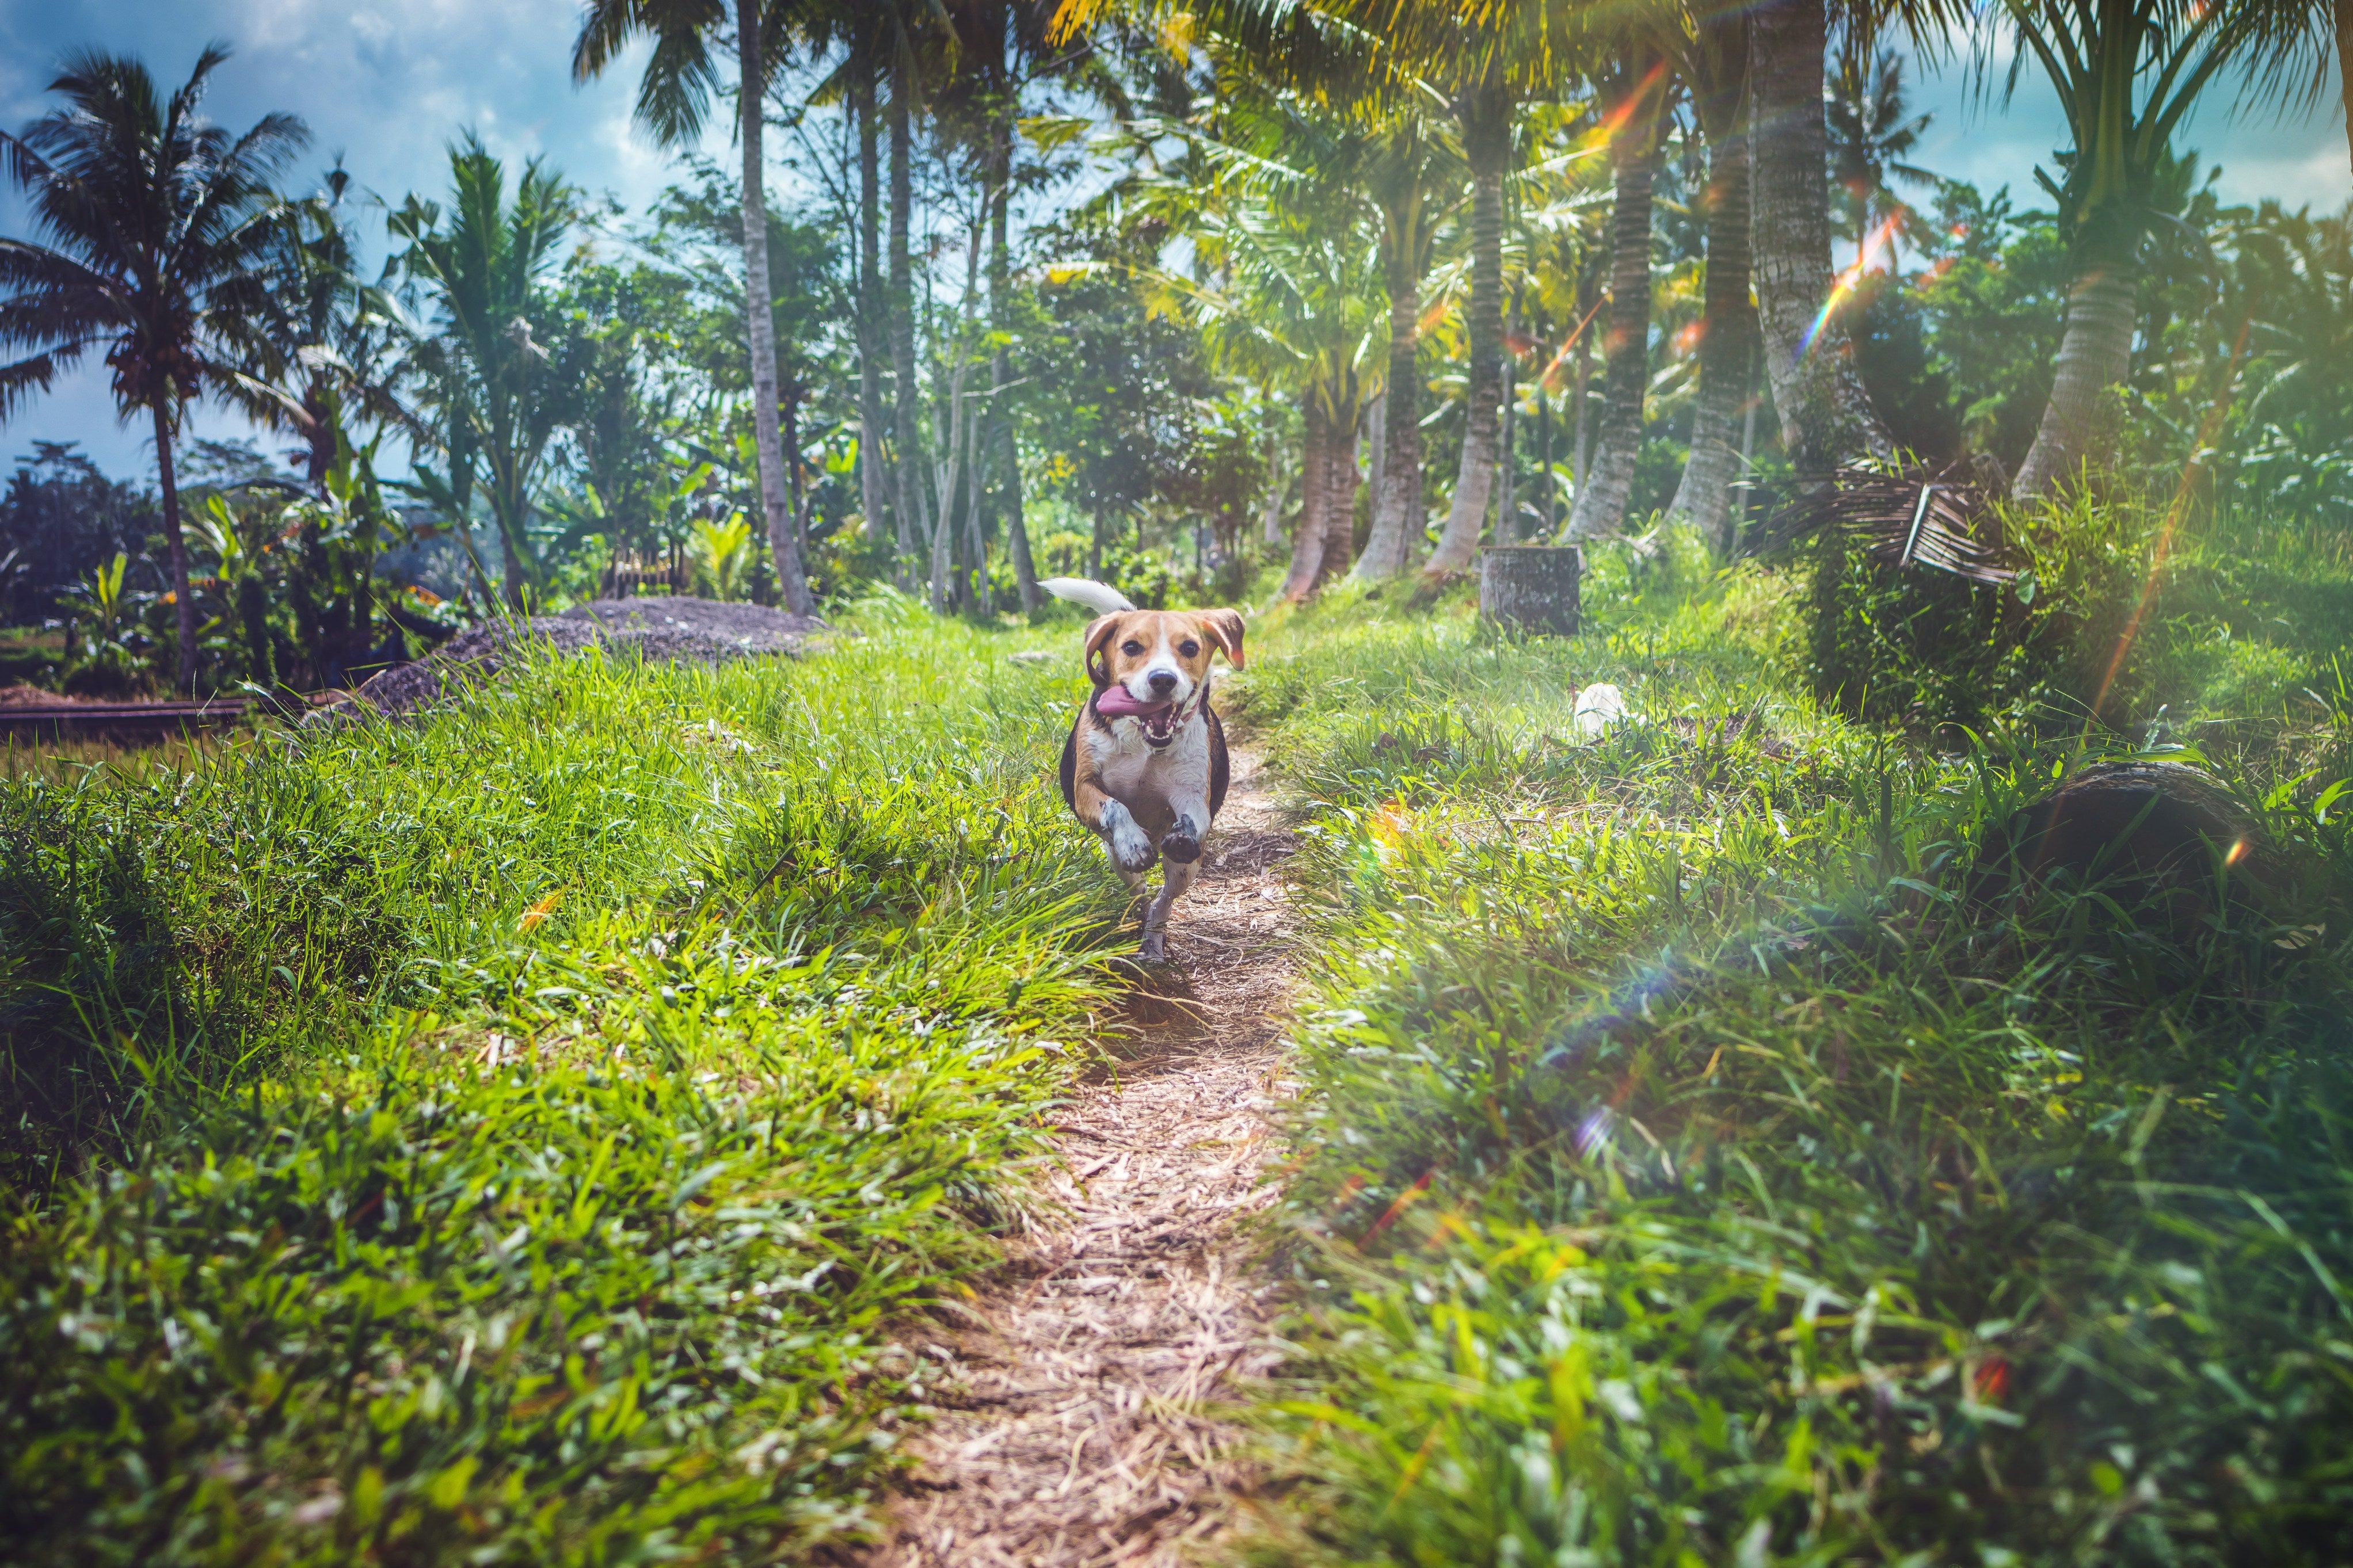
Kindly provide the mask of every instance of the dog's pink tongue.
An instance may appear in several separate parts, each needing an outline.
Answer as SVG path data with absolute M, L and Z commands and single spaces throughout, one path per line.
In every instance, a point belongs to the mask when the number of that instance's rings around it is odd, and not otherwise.
M 1114 684 L 1099 693 L 1095 700 L 1097 710 L 1107 717 L 1144 716 L 1158 712 L 1169 705 L 1165 701 L 1144 702 L 1137 700 L 1122 685 Z

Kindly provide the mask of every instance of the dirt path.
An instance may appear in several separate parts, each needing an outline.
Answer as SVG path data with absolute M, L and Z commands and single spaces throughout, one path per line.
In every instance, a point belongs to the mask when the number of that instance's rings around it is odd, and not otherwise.
M 1259 1173 L 1273 1145 L 1266 1112 L 1285 1093 L 1276 1045 L 1290 980 L 1288 906 L 1268 868 L 1290 851 L 1251 757 L 1237 753 L 1235 784 L 1208 847 L 1204 872 L 1168 924 L 1172 974 L 1133 1007 L 1120 1069 L 1080 1089 L 1063 1115 L 1050 1193 L 1061 1206 L 981 1289 L 969 1325 L 920 1346 L 955 1373 L 941 1416 L 918 1439 L 920 1466 L 874 1568 L 1059 1568 L 1176 1563 L 1227 1522 L 1239 1465 L 1210 1409 L 1270 1362 L 1258 1339 L 1268 1285 L 1250 1272 L 1238 1221 L 1273 1201 Z

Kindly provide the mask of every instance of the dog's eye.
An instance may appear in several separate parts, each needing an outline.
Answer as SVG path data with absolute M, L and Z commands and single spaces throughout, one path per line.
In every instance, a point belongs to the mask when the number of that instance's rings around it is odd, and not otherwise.
M 1129 657 L 1139 657 L 1145 652 L 1144 647 L 1140 642 L 1130 640 L 1123 644 L 1122 650 L 1124 654 Z
M 1199 655 L 1200 646 L 1198 642 L 1188 639 L 1179 644 L 1178 651 L 1183 658 L 1189 659 Z

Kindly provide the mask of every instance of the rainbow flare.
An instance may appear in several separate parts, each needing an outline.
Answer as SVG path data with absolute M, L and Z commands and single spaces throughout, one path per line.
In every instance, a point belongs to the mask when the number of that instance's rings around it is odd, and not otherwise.
M 1802 360 L 1811 353 L 1836 310 L 1855 292 L 1868 269 L 1874 253 L 1891 243 L 1901 215 L 1892 213 L 1863 242 L 1854 264 L 1838 274 L 1820 312 L 1803 335 L 1793 356 L 1793 363 Z

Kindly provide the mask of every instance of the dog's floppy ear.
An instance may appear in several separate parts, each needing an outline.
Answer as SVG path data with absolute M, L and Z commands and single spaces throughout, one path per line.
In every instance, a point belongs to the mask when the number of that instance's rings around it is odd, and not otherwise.
M 1083 662 L 1090 679 L 1098 689 L 1108 688 L 1113 681 L 1103 653 L 1119 628 L 1122 614 L 1114 612 L 1099 616 L 1088 625 L 1083 640 Z
M 1243 618 L 1238 611 L 1228 608 L 1198 612 L 1198 617 L 1205 632 L 1215 644 L 1225 652 L 1233 667 L 1240 669 L 1245 664 Z

